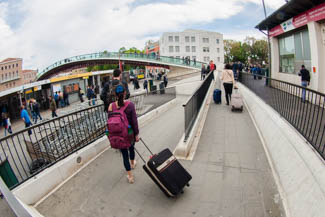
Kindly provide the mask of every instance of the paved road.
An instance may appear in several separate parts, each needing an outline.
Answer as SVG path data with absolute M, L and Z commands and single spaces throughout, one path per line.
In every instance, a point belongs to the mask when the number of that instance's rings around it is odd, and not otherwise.
M 109 149 L 37 207 L 40 212 L 46 216 L 108 216 L 125 217 L 130 216 L 153 217 L 184 217 L 188 216 L 201 217 L 209 216 L 222 217 L 277 217 L 284 216 L 281 206 L 281 201 L 278 200 L 279 196 L 263 147 L 250 117 L 246 110 L 242 113 L 232 113 L 228 106 L 212 104 L 209 110 L 207 120 L 193 161 L 181 161 L 193 176 L 190 187 L 186 189 L 184 194 L 174 199 L 166 198 L 144 172 L 141 167 L 142 163 L 138 158 L 138 167 L 134 170 L 135 182 L 132 186 L 126 182 L 126 178 L 122 163 L 122 158 L 119 152 Z M 180 97 L 175 107 L 151 122 L 141 129 L 141 135 L 154 152 L 167 148 L 174 149 L 183 132 L 184 125 L 182 104 L 187 97 Z M 137 143 L 136 147 L 147 159 L 149 155 L 141 144 Z

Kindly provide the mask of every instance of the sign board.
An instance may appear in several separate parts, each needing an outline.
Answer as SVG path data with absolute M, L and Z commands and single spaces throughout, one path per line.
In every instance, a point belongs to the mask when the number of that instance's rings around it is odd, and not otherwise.
M 35 88 L 34 86 L 34 91 L 37 91 L 42 90 L 42 86 L 36 86 Z
M 288 20 L 284 22 L 270 30 L 269 35 L 270 33 L 270 37 L 274 37 L 282 34 L 305 25 L 309 23 L 310 22 L 317 21 L 325 19 L 325 3 L 323 3 L 307 11 Z
M 57 92 L 62 91 L 61 86 L 61 84 L 53 84 L 52 88 L 53 86 L 53 93 Z

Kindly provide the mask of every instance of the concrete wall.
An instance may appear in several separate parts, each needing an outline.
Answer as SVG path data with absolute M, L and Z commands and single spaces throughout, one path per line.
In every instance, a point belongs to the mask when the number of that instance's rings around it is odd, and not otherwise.
M 243 85 L 238 84 L 249 112 L 256 126 L 268 157 L 283 203 L 287 217 L 323 217 L 325 212 L 325 172 L 324 168 L 325 162 L 311 146 L 305 140 L 285 119 L 281 118 L 279 114 Z

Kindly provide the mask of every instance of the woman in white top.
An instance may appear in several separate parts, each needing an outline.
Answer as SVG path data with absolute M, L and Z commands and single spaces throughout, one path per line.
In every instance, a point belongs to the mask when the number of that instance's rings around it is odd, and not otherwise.
M 225 95 L 227 103 L 228 106 L 229 104 L 229 100 L 231 100 L 231 98 L 233 86 L 235 84 L 234 77 L 234 76 L 231 65 L 226 63 L 225 68 L 222 72 L 221 79 L 223 83 L 225 91 Z

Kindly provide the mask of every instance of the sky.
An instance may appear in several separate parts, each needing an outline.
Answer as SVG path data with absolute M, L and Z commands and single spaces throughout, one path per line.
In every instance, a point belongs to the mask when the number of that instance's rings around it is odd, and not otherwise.
M 253 27 L 265 18 L 261 0 L 0 0 L 0 61 L 9 57 L 16 57 L 23 58 L 23 69 L 37 69 L 41 70 L 59 60 L 72 56 L 102 51 L 117 51 L 121 47 L 136 47 L 143 50 L 146 40 L 158 40 L 163 32 L 182 31 L 189 28 L 219 32 L 223 34 L 225 39 L 243 40 L 247 36 L 253 36 L 260 39 L 265 36 Z M 284 4 L 285 0 L 265 0 L 268 15 Z

